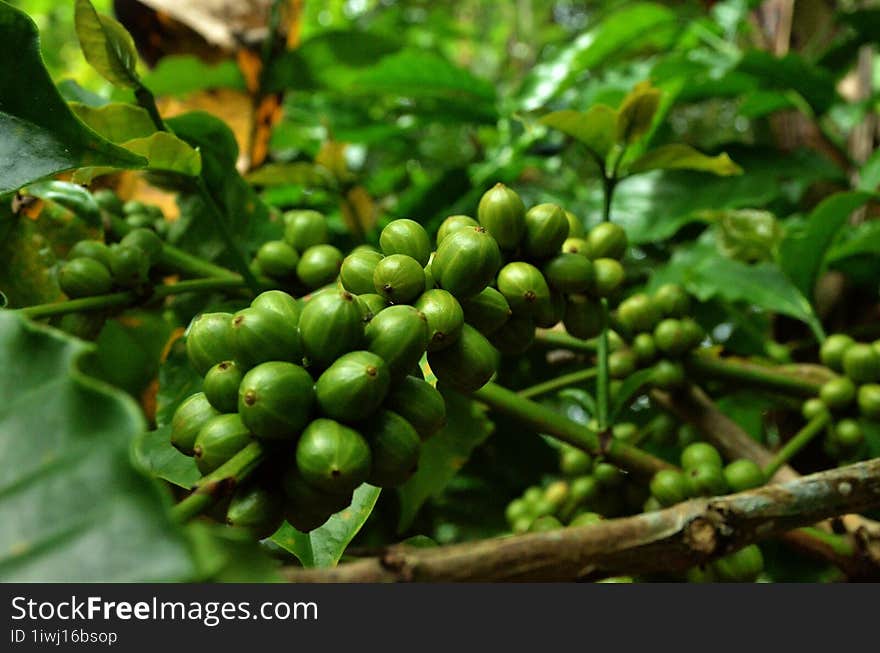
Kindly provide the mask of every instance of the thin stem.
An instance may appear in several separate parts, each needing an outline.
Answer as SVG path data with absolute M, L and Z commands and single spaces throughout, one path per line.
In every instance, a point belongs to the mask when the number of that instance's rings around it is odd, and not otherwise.
M 836 554 L 840 556 L 850 557 L 856 554 L 856 548 L 850 538 L 846 536 L 828 532 L 819 528 L 812 526 L 799 529 L 810 537 L 820 541 L 826 545 Z
M 623 468 L 635 473 L 651 476 L 659 470 L 673 468 L 668 463 L 625 443 L 604 437 L 598 433 L 559 414 L 551 409 L 524 398 L 519 394 L 493 383 L 489 383 L 473 394 L 474 398 L 524 425 L 568 443 L 593 455 L 600 455 Z
M 265 452 L 262 444 L 258 442 L 252 442 L 216 470 L 201 478 L 196 484 L 192 493 L 171 509 L 172 517 L 181 522 L 186 522 L 211 507 L 218 500 L 233 490 L 238 484 L 247 479 L 250 475 L 264 460 Z
M 609 222 L 611 219 L 611 206 L 614 192 L 617 182 L 615 178 L 606 176 L 603 180 L 604 189 L 603 198 L 603 209 L 602 218 L 603 222 Z
M 608 362 L 609 349 L 608 340 L 609 320 L 607 299 L 601 298 L 601 331 L 598 339 L 597 356 L 597 418 L 600 430 L 605 430 L 608 426 L 610 395 L 609 389 L 610 381 Z
M 39 319 L 77 312 L 86 312 L 133 305 L 143 302 L 189 292 L 207 292 L 245 288 L 247 284 L 239 277 L 230 278 L 224 277 L 189 280 L 158 286 L 151 294 L 146 295 L 131 291 L 127 291 L 32 306 L 19 309 L 20 313 L 32 319 Z
M 548 330 L 537 330 L 535 338 L 535 342 L 541 345 L 552 347 L 558 347 L 584 353 L 595 353 L 597 349 L 597 343 L 595 339 L 587 340 L 580 339 L 564 332 Z
M 215 224 L 233 258 L 233 263 L 250 288 L 256 292 L 259 287 L 257 280 L 251 271 L 226 222 L 226 217 L 218 206 L 206 185 L 203 177 L 199 177 L 197 181 L 197 188 L 200 196 L 213 215 Z
M 596 367 L 591 367 L 582 370 L 559 376 L 544 382 L 533 385 L 518 392 L 520 397 L 528 399 L 544 395 L 578 384 L 595 377 L 597 373 Z
M 754 364 L 742 363 L 699 355 L 693 355 L 685 361 L 688 371 L 698 377 L 715 380 L 729 381 L 756 388 L 807 398 L 816 396 L 820 388 L 819 384 L 801 377 L 776 370 L 770 370 Z
M 815 417 L 806 425 L 780 449 L 771 461 L 765 467 L 763 471 L 766 479 L 770 479 L 791 458 L 805 447 L 813 438 L 824 430 L 830 420 L 830 415 L 826 412 Z

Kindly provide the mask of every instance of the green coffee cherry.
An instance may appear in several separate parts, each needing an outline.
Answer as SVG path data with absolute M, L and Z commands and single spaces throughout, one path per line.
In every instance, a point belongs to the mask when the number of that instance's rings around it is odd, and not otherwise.
M 618 290 L 622 285 L 625 279 L 625 272 L 621 264 L 617 260 L 610 258 L 598 258 L 593 260 L 593 268 L 594 274 L 591 286 L 591 293 L 599 297 L 608 297 Z
M 585 231 L 583 223 L 575 214 L 568 210 L 564 210 L 565 215 L 569 225 L 568 233 L 569 237 L 577 238 L 581 238 L 585 235 Z
M 365 331 L 366 349 L 382 358 L 387 364 L 392 381 L 399 381 L 415 368 L 427 348 L 429 337 L 429 328 L 425 316 L 414 307 L 407 305 L 398 305 L 386 308 L 373 318 L 367 325 Z
M 477 295 L 461 302 L 465 321 L 486 336 L 491 335 L 503 326 L 512 314 L 509 304 L 502 294 L 492 287 L 487 287 Z
M 685 423 L 678 427 L 676 434 L 676 441 L 678 446 L 684 448 L 701 440 L 701 434 L 698 428 L 691 424 Z
M 239 415 L 234 413 L 219 415 L 212 418 L 200 429 L 193 448 L 195 460 L 199 470 L 203 475 L 210 473 L 226 462 L 251 442 L 252 436 L 249 430 L 243 423 Z
M 446 423 L 446 407 L 444 398 L 432 385 L 423 380 L 410 376 L 406 376 L 390 390 L 384 405 L 389 409 L 402 417 L 413 426 L 422 440 L 426 439 L 442 428 Z
M 340 271 L 340 280 L 344 289 L 356 295 L 370 294 L 376 292 L 373 280 L 376 267 L 383 258 L 383 254 L 365 249 L 351 252 L 343 261 Z
M 836 377 L 823 384 L 820 389 L 819 397 L 829 410 L 833 411 L 841 411 L 849 407 L 856 400 L 856 386 L 850 378 L 846 377 Z
M 680 355 L 687 351 L 689 342 L 681 321 L 673 318 L 666 318 L 657 324 L 653 333 L 654 341 L 658 349 L 666 355 L 675 357 Z
M 446 218 L 441 224 L 438 230 L 436 240 L 437 246 L 449 235 L 455 231 L 464 227 L 479 227 L 480 223 L 468 216 L 464 215 L 454 215 Z
M 563 244 L 568 237 L 568 221 L 562 209 L 558 205 L 548 203 L 536 205 L 528 210 L 525 215 L 526 230 L 523 239 L 523 249 L 526 256 L 533 260 L 540 260 L 550 258 L 559 252 Z
M 226 521 L 232 527 L 246 530 L 257 539 L 262 539 L 270 536 L 276 531 L 283 521 L 283 504 L 281 495 L 274 488 L 255 483 L 237 489 L 232 498 L 226 513 Z
M 804 418 L 809 421 L 819 416 L 828 412 L 828 408 L 820 398 L 816 397 L 804 401 L 801 411 Z
M 859 387 L 857 400 L 860 412 L 863 417 L 873 420 L 880 420 L 880 384 L 866 384 Z
M 526 229 L 525 206 L 517 193 L 503 184 L 498 183 L 481 197 L 478 208 L 477 215 L 480 224 L 495 240 L 500 248 L 511 250 L 517 247 L 525 234 Z
M 610 376 L 615 379 L 623 379 L 631 375 L 635 372 L 637 364 L 637 359 L 635 354 L 632 350 L 626 349 L 611 352 L 608 358 L 608 367 Z
M 709 464 L 721 469 L 723 465 L 723 461 L 721 455 L 715 447 L 707 443 L 701 442 L 697 442 L 688 446 L 682 451 L 680 459 L 682 468 L 687 471 L 693 469 L 702 464 Z
M 357 298 L 361 310 L 363 320 L 365 324 L 370 322 L 377 314 L 389 306 L 388 302 L 380 295 L 372 293 L 358 295 Z
M 221 413 L 234 413 L 237 409 L 239 388 L 243 375 L 241 368 L 233 361 L 224 361 L 211 367 L 205 377 L 203 387 L 204 393 L 211 405 Z
M 580 450 L 572 447 L 565 447 L 562 451 L 560 457 L 560 471 L 567 476 L 581 476 L 589 473 L 592 468 L 592 458 L 589 453 Z
M 464 312 L 458 301 L 447 291 L 438 288 L 424 292 L 416 301 L 414 307 L 426 317 L 429 332 L 428 351 L 438 351 L 447 347 L 454 343 L 460 335 L 464 322 Z
M 304 286 L 310 290 L 316 289 L 331 283 L 337 278 L 344 258 L 340 250 L 330 245 L 324 244 L 318 244 L 310 247 L 302 252 L 296 268 L 296 275 Z
M 680 318 L 688 315 L 690 311 L 690 298 L 686 291 L 677 284 L 668 283 L 661 286 L 656 290 L 653 296 L 653 300 L 663 316 Z
M 448 291 L 458 299 L 462 300 L 477 295 L 493 281 L 501 265 L 501 253 L 495 240 L 484 228 L 473 228 L 465 227 L 450 234 L 439 245 L 431 264 L 433 278 L 438 287 Z
M 150 262 L 148 257 L 140 248 L 118 244 L 110 248 L 110 271 L 115 284 L 125 287 L 134 287 L 146 282 L 148 275 Z
M 578 515 L 569 522 L 569 527 L 578 527 L 589 526 L 597 524 L 605 519 L 599 513 L 591 512 L 583 512 Z
M 302 306 L 294 297 L 287 293 L 279 290 L 268 290 L 258 295 L 251 303 L 251 308 L 277 313 L 282 316 L 288 326 L 293 326 L 298 325 L 302 310 Z
M 537 313 L 540 303 L 550 302 L 550 290 L 540 270 L 528 263 L 522 262 L 513 262 L 504 266 L 498 273 L 497 285 L 498 289 L 507 301 L 514 315 L 533 316 Z
M 854 342 L 852 338 L 845 334 L 832 334 L 826 338 L 820 349 L 820 359 L 822 364 L 838 372 L 843 372 L 843 360 L 844 354 Z
M 727 484 L 724 473 L 720 465 L 717 465 L 713 462 L 701 462 L 687 469 L 686 474 L 690 489 L 690 496 L 716 496 L 725 494 L 728 490 Z
M 564 320 L 567 303 L 566 295 L 558 291 L 551 289 L 549 301 L 539 303 L 534 318 L 535 326 L 542 328 L 551 328 Z
M 534 340 L 536 324 L 530 316 L 514 315 L 499 329 L 492 334 L 490 341 L 499 352 L 506 355 L 517 355 L 527 350 Z
M 127 216 L 130 215 L 140 213 L 147 213 L 147 205 L 139 200 L 128 200 L 123 204 L 122 209 L 123 214 Z
M 200 392 L 190 396 L 179 405 L 172 418 L 170 439 L 172 444 L 185 455 L 192 455 L 196 439 L 199 432 L 212 418 L 217 416 L 221 413 L 212 406 L 204 393 Z
M 289 278 L 296 274 L 300 257 L 297 251 L 283 240 L 266 241 L 259 249 L 256 256 L 256 261 L 261 271 L 268 276 L 279 279 Z
M 486 384 L 496 372 L 499 360 L 498 352 L 483 335 L 466 323 L 460 337 L 453 345 L 440 351 L 428 352 L 428 362 L 432 371 L 442 383 L 459 392 L 466 393 L 474 392 Z M 445 243 L 455 237 L 453 234 Z
M 301 253 L 312 247 L 327 243 L 328 239 L 327 225 L 325 217 L 317 211 L 309 210 L 293 210 L 284 214 L 285 229 L 284 240 L 292 247 Z
M 409 256 L 401 254 L 395 254 L 386 257 L 377 264 L 374 271 L 373 282 L 376 293 L 382 296 L 391 303 L 404 304 L 412 302 L 425 290 L 425 278 L 424 271 L 419 262 Z
M 416 260 L 422 268 L 427 265 L 432 251 L 430 239 L 423 226 L 413 220 L 405 219 L 399 219 L 391 222 L 381 231 L 379 241 L 382 252 L 387 256 L 398 254 L 405 255 Z
M 110 249 L 105 243 L 93 240 L 79 240 L 70 250 L 67 257 L 69 261 L 79 258 L 90 258 L 103 264 L 109 272 L 110 260 Z
M 683 367 L 680 363 L 664 359 L 659 361 L 654 365 L 651 377 L 651 383 L 656 387 L 665 390 L 673 390 L 683 385 L 685 381 L 685 375 Z
M 731 491 L 735 492 L 739 492 L 762 486 L 765 482 L 765 477 L 760 467 L 753 461 L 746 459 L 738 459 L 727 465 L 724 469 L 724 478 Z
M 58 279 L 62 291 L 72 299 L 104 294 L 110 291 L 113 283 L 110 272 L 101 262 L 92 258 L 76 258 L 63 263 L 59 270 Z
M 360 348 L 364 338 L 364 329 L 360 307 L 356 297 L 346 291 L 319 293 L 304 305 L 299 323 L 303 351 L 312 365 L 322 368 L 329 366 L 334 360 L 343 354 Z
M 570 483 L 569 489 L 571 501 L 575 505 L 590 505 L 599 495 L 601 490 L 598 482 L 592 475 L 584 475 L 574 478 Z
M 562 523 L 555 517 L 551 515 L 546 515 L 536 518 L 529 527 L 527 531 L 535 533 L 540 532 L 546 532 L 563 528 Z
M 135 229 L 144 228 L 150 228 L 153 223 L 153 219 L 148 213 L 134 213 L 125 217 L 125 222 L 131 227 Z
M 843 451 L 851 451 L 859 447 L 864 440 L 864 434 L 860 424 L 854 419 L 847 418 L 839 421 L 834 428 L 834 441 Z
M 677 470 L 668 469 L 657 472 L 652 479 L 650 483 L 650 490 L 652 495 L 662 506 L 667 507 L 681 502 L 685 500 L 689 497 L 690 487 L 687 479 L 684 473 Z
M 711 562 L 711 568 L 716 578 L 722 582 L 753 582 L 763 570 L 764 566 L 763 556 L 759 547 L 753 544 L 745 547 L 733 553 Z
M 593 267 L 591 261 L 583 256 L 571 253 L 562 253 L 550 260 L 543 268 L 543 274 L 550 287 L 564 293 L 580 293 L 585 292 L 590 288 L 593 277 Z
M 567 332 L 576 338 L 587 339 L 597 336 L 602 331 L 602 314 L 600 304 L 584 295 L 568 295 L 563 323 Z
M 160 238 L 152 229 L 144 228 L 136 228 L 131 231 L 121 239 L 120 245 L 130 247 L 141 249 L 150 261 L 155 261 L 162 250 L 163 244 Z
M 372 462 L 369 444 L 360 433 L 335 421 L 323 417 L 311 422 L 302 434 L 296 447 L 296 465 L 303 479 L 310 485 L 319 490 L 333 494 L 342 494 L 353 490 L 368 478 Z
M 685 348 L 686 351 L 698 347 L 705 337 L 705 331 L 696 321 L 691 318 L 684 318 L 680 320 L 680 326 Z
M 594 464 L 593 476 L 600 486 L 611 488 L 620 486 L 624 480 L 624 475 L 619 468 L 610 463 L 604 462 Z
M 343 355 L 322 373 L 315 385 L 315 391 L 318 404 L 325 415 L 339 421 L 346 422 L 361 420 L 371 415 L 382 404 L 389 390 L 391 379 L 388 368 L 384 360 L 371 352 L 363 351 L 355 351 Z
M 284 517 L 293 527 L 302 532 L 308 532 L 324 524 L 331 515 L 350 505 L 352 498 L 352 492 L 344 492 L 336 494 L 324 492 L 313 487 L 302 478 L 295 464 L 288 467 L 281 478 L 281 485 L 284 502 Z
M 272 310 L 250 307 L 237 312 L 232 319 L 232 336 L 235 354 L 234 358 L 242 369 L 246 370 L 260 363 L 271 361 L 283 361 L 301 363 L 303 358 L 303 349 L 298 324 L 289 322 L 284 314 Z
M 186 333 L 186 351 L 190 363 L 199 375 L 204 376 L 212 366 L 223 361 L 234 359 L 234 345 L 232 329 L 232 315 L 224 312 L 203 313 L 193 319 Z
M 100 209 L 109 213 L 120 216 L 123 212 L 123 203 L 113 190 L 106 188 L 93 191 L 93 197 Z
M 870 344 L 856 343 L 848 347 L 844 353 L 842 361 L 844 372 L 849 378 L 856 382 L 865 383 L 880 381 L 880 356 Z
M 617 309 L 618 319 L 625 329 L 631 333 L 639 333 L 652 331 L 661 318 L 661 313 L 657 302 L 644 293 L 637 293 L 622 301 Z
M 314 407 L 315 399 L 313 380 L 306 370 L 290 362 L 270 361 L 256 366 L 245 374 L 239 387 L 238 410 L 243 422 L 258 438 L 268 440 L 291 440 L 297 437 L 309 421 Z
M 653 337 L 650 333 L 639 333 L 634 338 L 632 344 L 632 349 L 636 357 L 639 366 L 646 366 L 655 360 L 657 353 L 657 349 Z
M 612 426 L 612 435 L 615 439 L 627 442 L 632 442 L 639 437 L 640 431 L 637 425 L 629 422 L 622 422 Z
M 389 488 L 401 485 L 407 481 L 417 469 L 421 448 L 421 441 L 415 429 L 401 416 L 391 411 L 382 410 L 363 426 L 363 434 L 369 444 L 372 458 L 371 470 L 367 482 L 378 487 Z
M 562 253 L 568 253 L 577 254 L 584 257 L 589 258 L 589 246 L 586 240 L 581 237 L 568 237 L 563 243 L 561 250 Z
M 594 260 L 605 258 L 620 260 L 624 256 L 628 243 L 626 233 L 619 225 L 609 222 L 602 222 L 591 229 L 586 238 L 589 250 L 589 257 Z
M 507 505 L 505 512 L 505 519 L 511 526 L 518 521 L 524 518 L 527 518 L 530 512 L 528 504 L 523 499 L 515 499 Z

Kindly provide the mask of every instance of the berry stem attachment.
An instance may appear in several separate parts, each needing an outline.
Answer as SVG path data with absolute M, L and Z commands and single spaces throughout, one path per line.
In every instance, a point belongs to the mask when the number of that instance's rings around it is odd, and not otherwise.
M 171 509 L 172 517 L 176 520 L 182 522 L 188 521 L 206 510 L 218 500 L 233 490 L 235 486 L 246 480 L 265 458 L 265 452 L 262 444 L 258 442 L 252 442 L 216 470 L 201 478 L 195 485 L 192 493 Z
M 556 347 L 578 352 L 584 353 L 595 354 L 597 347 L 596 339 L 585 340 L 577 338 L 561 331 L 545 330 L 537 330 L 535 338 L 535 343 L 548 347 Z
M 766 465 L 763 471 L 765 478 L 769 479 L 791 458 L 805 447 L 817 435 L 823 431 L 830 421 L 830 414 L 824 413 L 815 417 L 809 422 L 779 450 L 770 463 Z
M 554 410 L 524 398 L 519 394 L 493 383 L 489 383 L 473 394 L 473 398 L 485 404 L 524 425 L 563 441 L 591 454 L 603 456 L 612 462 L 629 471 L 647 476 L 651 476 L 659 470 L 673 468 L 668 463 L 635 447 L 615 439 L 606 438 L 584 426 L 562 416 Z
M 533 385 L 518 392 L 519 396 L 526 399 L 530 399 L 563 389 L 578 384 L 596 377 L 598 370 L 594 367 L 590 367 L 582 370 L 559 376 L 544 382 Z

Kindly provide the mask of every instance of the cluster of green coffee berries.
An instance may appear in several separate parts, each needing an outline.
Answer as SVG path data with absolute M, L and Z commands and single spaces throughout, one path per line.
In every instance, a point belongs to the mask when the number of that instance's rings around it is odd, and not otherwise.
M 421 376 L 418 364 L 429 338 L 424 316 L 411 306 L 390 307 L 366 324 L 362 302 L 346 290 L 326 287 L 303 302 L 280 290 L 265 291 L 238 313 L 203 313 L 192 321 L 185 336 L 188 357 L 195 370 L 204 377 L 203 390 L 185 400 L 176 411 L 171 424 L 171 443 L 194 459 L 203 475 L 214 471 L 256 439 L 270 449 L 269 460 L 253 481 L 236 491 L 226 512 L 228 523 L 250 529 L 258 538 L 271 534 L 284 519 L 304 532 L 322 525 L 330 515 L 349 505 L 354 489 L 366 482 L 383 488 L 403 484 L 417 468 L 422 442 L 445 424 L 445 403 L 441 394 Z
M 65 261 L 58 267 L 58 282 L 63 292 L 71 299 L 105 294 L 116 290 L 139 289 L 148 283 L 152 265 L 162 250 L 162 241 L 154 231 L 144 228 L 136 228 L 125 235 L 120 242 L 109 245 L 97 240 L 81 240 L 71 248 Z
M 169 224 L 166 220 L 163 211 L 159 206 L 150 204 L 137 200 L 131 200 L 124 202 L 110 189 L 99 189 L 94 192 L 93 196 L 100 209 L 112 215 L 124 218 L 125 222 L 133 229 L 150 229 L 163 238 L 167 235 Z
M 880 341 L 869 343 L 859 343 L 847 334 L 833 334 L 826 339 L 820 348 L 820 358 L 823 364 L 839 374 L 822 385 L 818 396 L 807 400 L 802 407 L 803 416 L 809 420 L 826 413 L 831 415 L 834 423 L 828 428 L 825 440 L 825 450 L 833 458 L 839 460 L 853 460 L 863 458 L 866 454 L 864 431 L 860 420 L 880 421 Z
M 336 281 L 343 259 L 342 251 L 328 243 L 328 231 L 325 217 L 315 210 L 294 210 L 283 214 L 284 228 L 284 239 L 264 242 L 257 252 L 251 266 L 254 273 L 268 277 L 299 295 L 319 289 Z
M 755 582 L 764 570 L 764 559 L 760 547 L 756 544 L 751 544 L 731 553 L 716 559 L 703 566 L 691 568 L 686 575 L 687 581 L 695 583 L 726 582 Z
M 609 355 L 609 372 L 612 378 L 620 379 L 628 377 L 639 368 L 653 367 L 652 384 L 668 390 L 684 382 L 684 371 L 678 360 L 700 345 L 705 336 L 704 329 L 688 315 L 691 305 L 690 297 L 684 289 L 676 284 L 664 284 L 652 294 L 638 293 L 631 295 L 620 302 L 615 313 L 615 326 L 626 341 L 626 346 L 618 348 Z
M 681 470 L 675 469 L 662 470 L 656 473 L 650 483 L 651 500 L 643 507 L 647 511 L 673 505 L 693 497 L 722 495 L 732 492 L 738 492 L 761 486 L 765 483 L 765 475 L 756 463 L 747 459 L 738 459 L 724 466 L 720 453 L 710 444 L 703 442 L 695 442 L 682 449 L 680 456 Z

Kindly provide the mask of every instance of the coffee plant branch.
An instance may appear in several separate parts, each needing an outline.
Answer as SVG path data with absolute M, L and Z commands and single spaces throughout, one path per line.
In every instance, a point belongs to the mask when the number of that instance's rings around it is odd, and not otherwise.
M 327 569 L 286 568 L 286 579 L 293 582 L 433 582 L 560 581 L 597 579 L 610 576 L 682 571 L 745 546 L 827 518 L 880 506 L 880 459 L 875 459 L 724 497 L 694 499 L 660 511 L 606 521 L 593 525 L 424 549 L 393 545 L 380 555 Z M 845 571 L 880 578 L 880 565 L 877 560 L 854 560 Z

